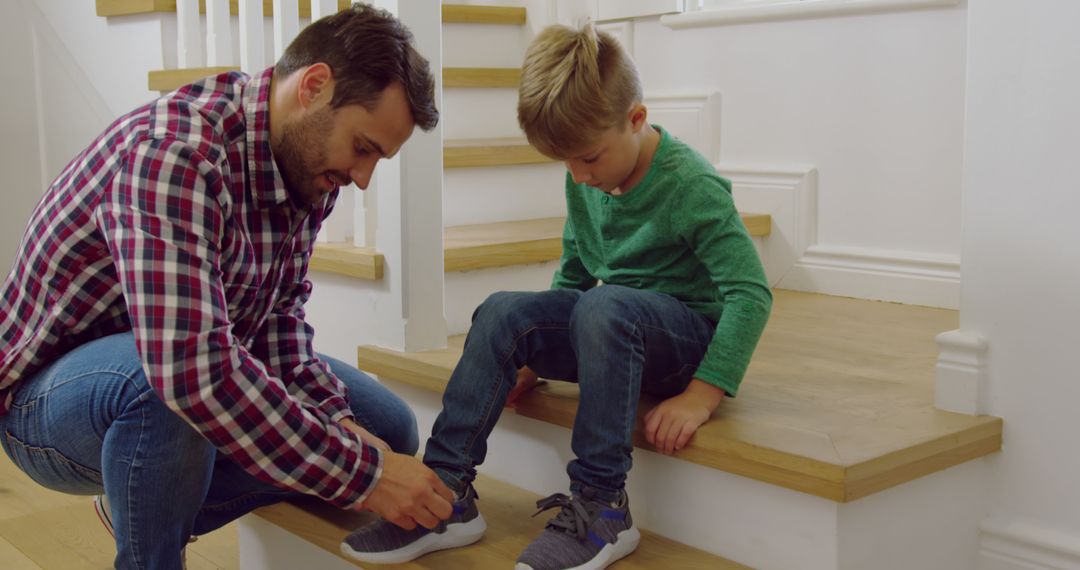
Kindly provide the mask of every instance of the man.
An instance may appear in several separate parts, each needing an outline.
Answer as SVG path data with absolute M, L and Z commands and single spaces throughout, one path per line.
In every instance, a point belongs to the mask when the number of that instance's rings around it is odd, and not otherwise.
M 404 403 L 351 365 L 315 354 L 303 307 L 312 287 L 305 274 L 317 231 L 333 207 L 340 186 L 351 181 L 364 189 L 378 160 L 396 154 L 417 125 L 429 131 L 438 121 L 429 64 L 415 51 L 409 31 L 385 11 L 359 5 L 305 28 L 274 67 L 252 77 L 233 72 L 208 78 L 163 97 L 117 120 L 61 172 L 34 212 L 0 302 L 0 423 L 2 446 L 17 466 L 40 484 L 66 493 L 106 495 L 102 514 L 116 532 L 116 568 L 181 568 L 183 547 L 192 536 L 209 532 L 253 509 L 299 492 L 314 495 L 343 508 L 368 508 L 405 527 L 432 527 L 450 515 L 452 494 L 433 473 L 412 457 L 418 446 L 415 419 Z

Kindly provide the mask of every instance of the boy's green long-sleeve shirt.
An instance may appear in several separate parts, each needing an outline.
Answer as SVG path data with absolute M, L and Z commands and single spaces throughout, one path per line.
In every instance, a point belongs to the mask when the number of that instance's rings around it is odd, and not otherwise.
M 609 195 L 583 184 L 575 184 L 568 172 L 566 181 L 567 219 L 564 229 L 562 260 L 551 287 L 587 290 L 600 282 L 665 293 L 718 323 L 715 335 L 694 377 L 736 394 L 769 315 L 772 298 L 760 260 L 733 202 L 730 182 L 720 176 L 704 157 L 659 127 L 661 138 L 648 173 L 630 192 L 622 195 Z

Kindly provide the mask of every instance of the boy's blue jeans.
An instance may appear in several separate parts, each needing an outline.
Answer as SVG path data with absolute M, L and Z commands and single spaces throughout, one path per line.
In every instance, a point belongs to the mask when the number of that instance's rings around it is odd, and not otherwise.
M 597 490 L 599 498 L 616 501 L 631 466 L 632 438 L 640 392 L 669 397 L 681 393 L 691 380 L 715 332 L 716 323 L 690 309 L 669 295 L 607 284 L 585 292 L 562 289 L 539 292 L 508 292 L 492 294 L 475 312 L 462 357 L 452 375 L 443 398 L 443 407 L 426 447 L 424 462 L 435 470 L 451 488 L 460 489 L 476 477 L 475 467 L 485 459 L 488 437 L 500 415 L 508 394 L 515 384 L 517 370 L 526 365 L 542 377 L 579 383 L 580 399 L 572 434 L 572 448 L 576 457 L 567 467 L 573 493 L 587 486 Z
M 296 495 L 254 478 L 215 450 L 205 439 L 162 403 L 147 383 L 131 333 L 100 338 L 76 348 L 26 380 L 16 394 L 10 414 L 0 417 L 1 444 L 16 465 L 40 485 L 70 494 L 107 494 L 117 538 L 116 568 L 180 569 L 180 554 L 190 536 L 208 533 L 252 510 Z M 320 355 L 347 387 L 357 423 L 384 440 L 399 453 L 415 454 L 418 444 L 415 416 L 405 403 L 368 376 L 345 363 Z

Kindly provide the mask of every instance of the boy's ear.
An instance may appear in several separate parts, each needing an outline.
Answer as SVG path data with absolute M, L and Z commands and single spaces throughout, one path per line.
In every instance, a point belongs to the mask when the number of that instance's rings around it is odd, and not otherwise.
M 330 96 L 327 101 L 332 98 L 334 83 L 333 72 L 326 63 L 318 62 L 300 71 L 301 75 L 298 84 L 298 102 L 302 108 L 308 108 L 318 100 L 324 93 Z
M 628 113 L 628 117 L 631 126 L 632 132 L 637 133 L 647 122 L 647 109 L 642 103 L 638 102 L 633 105 Z

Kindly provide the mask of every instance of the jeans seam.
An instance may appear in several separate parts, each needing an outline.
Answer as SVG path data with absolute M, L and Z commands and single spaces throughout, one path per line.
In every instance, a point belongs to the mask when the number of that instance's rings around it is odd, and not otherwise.
M 109 370 L 102 370 L 100 371 L 89 371 L 67 378 L 62 381 L 52 385 L 44 392 L 37 394 L 32 398 L 24 403 L 20 404 L 12 402 L 11 409 L 21 411 L 34 408 L 41 399 L 49 396 L 51 392 L 79 379 L 89 376 L 95 375 L 110 374 L 129 380 L 133 379 L 133 374 L 126 374 L 121 372 Z
M 32 445 L 23 441 L 10 432 L 10 430 L 5 430 L 5 438 L 7 439 L 9 448 L 14 449 L 13 444 L 24 450 L 35 452 L 44 452 L 56 458 L 74 470 L 102 481 L 102 474 L 96 470 L 85 466 L 69 458 L 54 447 L 45 447 Z M 23 470 L 22 465 L 19 470 Z
M 486 397 L 487 405 L 482 416 L 481 420 L 466 440 L 465 448 L 463 450 L 463 455 L 467 457 L 471 457 L 471 451 L 480 433 L 488 422 L 494 408 L 494 390 L 498 390 L 499 382 L 489 382 L 489 392 Z M 510 359 L 517 349 L 518 342 L 528 334 L 538 330 L 557 330 L 561 328 L 565 328 L 569 331 L 569 326 L 534 325 L 520 333 L 514 337 L 510 345 L 511 349 L 499 359 L 499 369 L 501 370 L 508 359 Z

